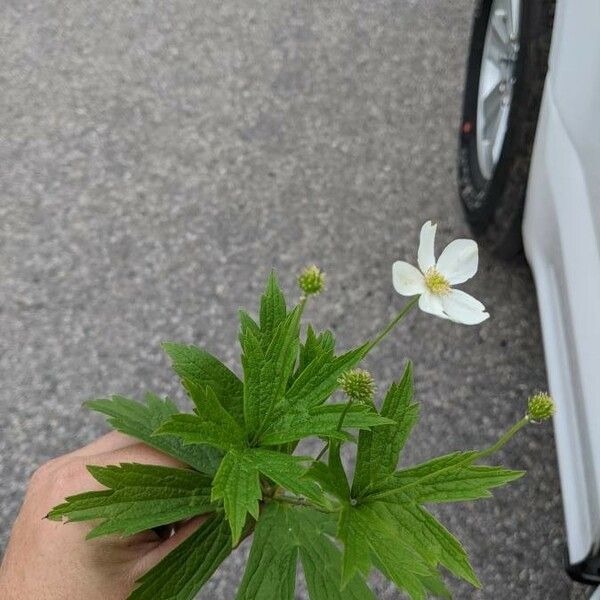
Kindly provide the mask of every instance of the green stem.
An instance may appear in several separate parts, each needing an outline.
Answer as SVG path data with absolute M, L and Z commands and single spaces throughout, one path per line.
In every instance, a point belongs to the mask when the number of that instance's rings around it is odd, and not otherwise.
M 405 304 L 400 311 L 390 322 L 377 336 L 368 346 L 365 354 L 369 352 L 386 337 L 405 315 L 409 313 L 419 300 L 419 296 L 415 296 Z
M 273 497 L 273 501 L 279 502 L 291 505 L 293 506 L 308 507 L 314 510 L 328 514 L 333 513 L 338 511 L 334 509 L 326 509 L 325 507 L 317 505 L 304 498 L 297 498 L 286 496 L 278 496 L 274 498 Z
M 323 456 L 328 449 L 329 447 L 329 440 L 323 447 L 315 459 L 315 462 L 318 462 Z
M 526 416 L 516 423 L 501 436 L 498 441 L 486 449 L 479 452 L 476 458 L 477 460 L 483 458 L 490 456 L 499 450 L 522 428 L 530 422 L 529 417 Z
M 336 432 L 341 431 L 345 418 L 353 402 L 351 397 L 348 402 L 345 406 L 341 414 L 338 422 L 336 428 Z M 320 460 L 327 450 L 329 448 L 330 442 L 328 441 L 321 450 L 317 456 L 315 460 L 316 462 Z
M 299 315 L 301 318 L 306 304 L 307 302 L 308 296 L 303 295 L 300 299 L 299 304 L 300 310 L 299 308 L 300 315 Z
M 273 499 L 279 502 L 296 506 L 310 506 L 313 504 L 304 498 L 298 498 L 283 496 L 279 496 Z
M 336 428 L 336 432 L 337 432 L 341 431 L 345 418 L 350 408 L 353 403 L 353 399 L 351 397 L 348 402 L 345 406 L 340 416 L 340 418 L 337 424 Z

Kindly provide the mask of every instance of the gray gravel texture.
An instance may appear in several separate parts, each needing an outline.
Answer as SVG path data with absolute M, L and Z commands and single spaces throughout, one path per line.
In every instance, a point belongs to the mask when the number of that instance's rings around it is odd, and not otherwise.
M 363 340 L 393 314 L 403 302 L 392 290 L 390 268 L 393 259 L 415 259 L 419 224 L 428 218 L 438 220 L 440 244 L 468 233 L 459 210 L 455 181 L 456 137 L 472 1 L 392 0 L 329 2 L 213 0 L 136 1 L 4 0 L 0 16 L 0 379 L 0 548 L 4 546 L 31 472 L 44 461 L 78 447 L 106 431 L 103 419 L 80 408 L 83 400 L 116 392 L 138 397 L 147 390 L 170 394 L 185 403 L 158 343 L 168 339 L 203 345 L 238 369 L 237 307 L 253 308 L 271 265 L 278 269 L 286 289 L 293 294 L 295 272 L 316 260 L 328 273 L 328 292 L 310 307 L 309 318 L 336 331 L 342 348 Z M 417 395 L 422 404 L 422 419 L 406 453 L 411 461 L 460 448 L 485 446 L 522 414 L 525 395 L 546 385 L 534 287 L 526 265 L 503 265 L 483 250 L 479 275 L 467 288 L 488 305 L 493 318 L 479 327 L 460 326 L 417 313 L 366 361 L 383 388 L 399 375 L 406 356 L 415 360 Z M 438 508 L 443 521 L 464 541 L 484 585 L 481 592 L 452 580 L 457 599 L 564 599 L 581 597 L 562 571 L 563 528 L 558 478 L 551 427 L 530 428 L 501 453 L 499 461 L 528 471 L 527 477 L 496 493 L 495 500 Z M 205 589 L 202 598 L 232 599 L 244 557 L 238 552 Z M 381 599 L 401 596 L 378 579 L 374 583 Z

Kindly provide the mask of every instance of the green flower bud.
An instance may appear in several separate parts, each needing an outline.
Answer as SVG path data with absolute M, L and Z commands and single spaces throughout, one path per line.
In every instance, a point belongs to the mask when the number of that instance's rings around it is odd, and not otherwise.
M 298 277 L 298 285 L 305 296 L 314 295 L 319 293 L 324 289 L 325 281 L 325 275 L 315 264 L 304 269 Z
M 555 406 L 554 402 L 549 394 L 545 392 L 539 392 L 529 398 L 527 416 L 530 421 L 535 422 L 541 422 L 553 417 L 555 410 Z
M 354 369 L 346 372 L 337 380 L 343 390 L 350 399 L 358 403 L 368 403 L 372 402 L 373 397 L 376 387 L 372 376 L 368 371 L 361 369 Z

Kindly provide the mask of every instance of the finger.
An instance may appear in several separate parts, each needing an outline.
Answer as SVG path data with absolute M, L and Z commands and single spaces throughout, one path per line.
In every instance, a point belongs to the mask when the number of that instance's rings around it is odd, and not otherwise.
M 72 452 L 66 455 L 68 457 L 87 456 L 91 456 L 121 449 L 125 447 L 140 443 L 137 439 L 117 431 L 111 431 L 111 432 Z
M 206 519 L 206 515 L 202 515 L 186 521 L 182 524 L 176 525 L 172 535 L 149 552 L 140 558 L 135 570 L 136 570 L 135 578 L 137 579 L 157 564 L 168 554 L 183 542 L 196 531 Z

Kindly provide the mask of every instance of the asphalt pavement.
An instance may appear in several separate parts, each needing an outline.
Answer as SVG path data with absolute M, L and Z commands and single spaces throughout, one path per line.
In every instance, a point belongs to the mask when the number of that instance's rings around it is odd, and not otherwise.
M 468 233 L 457 202 L 455 164 L 461 92 L 473 2 L 465 0 L 386 0 L 326 2 L 215 0 L 159 1 L 4 0 L 0 18 L 0 548 L 4 547 L 31 472 L 42 462 L 86 443 L 107 430 L 102 418 L 81 408 L 82 401 L 116 392 L 139 398 L 147 389 L 185 401 L 158 343 L 168 339 L 205 346 L 238 370 L 237 308 L 254 308 L 269 269 L 275 266 L 288 293 L 295 294 L 294 275 L 305 264 L 317 262 L 328 274 L 328 291 L 310 307 L 309 316 L 318 326 L 334 328 L 341 348 L 358 343 L 378 329 L 402 305 L 391 284 L 391 263 L 398 258 L 415 260 L 419 225 L 429 218 L 438 221 L 439 245 Z M 366 362 L 382 389 L 399 376 L 405 357 L 413 358 L 422 418 L 406 452 L 407 463 L 456 449 L 486 446 L 523 414 L 526 395 L 547 386 L 535 292 L 527 265 L 501 263 L 482 249 L 479 275 L 465 287 L 488 306 L 492 317 L 480 327 L 460 326 L 415 312 Z M 498 456 L 499 463 L 528 470 L 528 475 L 484 502 L 444 506 L 436 510 L 446 525 L 464 541 L 484 586 L 480 592 L 450 579 L 457 599 L 563 600 L 582 597 L 562 571 L 563 521 L 552 428 L 528 428 Z M 230 559 L 205 589 L 201 598 L 232 599 L 243 560 L 243 551 Z M 397 591 L 376 579 L 374 584 L 381 599 L 401 598 Z

